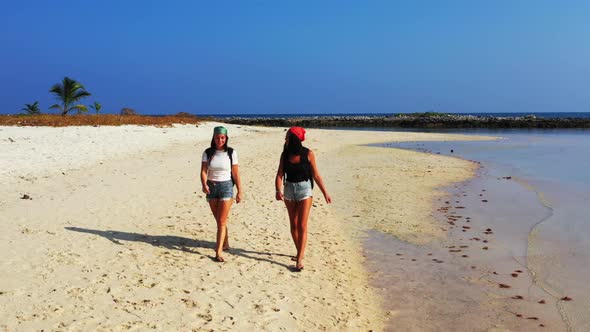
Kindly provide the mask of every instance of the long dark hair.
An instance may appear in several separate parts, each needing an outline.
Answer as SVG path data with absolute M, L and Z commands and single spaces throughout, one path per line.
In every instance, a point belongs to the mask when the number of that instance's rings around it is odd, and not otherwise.
M 283 159 L 283 166 L 288 160 L 288 156 L 301 156 L 303 152 L 303 144 L 301 144 L 301 140 L 296 136 L 289 132 L 287 132 L 287 140 L 283 148 L 283 154 L 280 155 Z
M 301 140 L 294 134 L 288 131 L 287 135 L 287 139 L 283 150 L 282 157 L 283 165 L 287 165 L 288 160 L 288 156 L 301 156 L 301 162 L 306 174 L 306 179 L 310 179 L 312 188 L 313 188 L 314 184 L 313 177 L 313 172 L 310 165 L 307 155 L 303 155 L 309 150 L 303 146 Z M 283 168 L 283 173 L 286 174 L 286 167 Z M 283 179 L 286 181 L 286 178 Z
M 284 146 L 283 153 L 283 157 L 301 155 L 303 152 L 304 148 L 300 139 L 295 135 L 288 131 L 287 135 L 287 139 Z
M 205 150 L 205 152 L 207 156 L 207 160 L 210 161 L 215 153 L 216 149 L 215 140 L 214 142 L 215 135 L 216 134 L 214 134 L 211 140 L 211 143 L 209 148 Z M 228 150 L 228 146 L 229 138 L 226 134 L 226 141 L 223 147 L 223 149 L 226 153 Z

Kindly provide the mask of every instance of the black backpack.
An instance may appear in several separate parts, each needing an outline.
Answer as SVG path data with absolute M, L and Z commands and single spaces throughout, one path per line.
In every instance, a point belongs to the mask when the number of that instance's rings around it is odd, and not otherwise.
M 227 147 L 227 150 L 228 156 L 230 160 L 230 173 L 232 184 L 236 185 L 235 184 L 235 180 L 234 182 L 233 174 L 231 171 L 233 164 L 233 157 L 232 159 L 233 153 L 233 148 L 229 147 Z M 214 149 L 210 147 L 205 150 L 206 155 L 207 155 L 208 162 L 209 164 L 212 158 L 215 153 L 215 149 Z

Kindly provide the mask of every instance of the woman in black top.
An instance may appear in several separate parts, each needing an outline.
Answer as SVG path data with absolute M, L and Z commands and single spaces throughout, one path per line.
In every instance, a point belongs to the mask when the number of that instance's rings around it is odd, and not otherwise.
M 319 187 L 322 192 L 327 203 L 331 203 L 331 198 L 327 191 L 317 168 L 315 157 L 312 151 L 302 146 L 302 142 L 305 138 L 305 129 L 298 127 L 291 127 L 286 134 L 284 149 L 281 156 L 275 182 L 276 186 L 276 200 L 284 200 L 287 209 L 290 221 L 291 234 L 297 250 L 297 255 L 291 259 L 296 261 L 296 270 L 300 272 L 303 268 L 303 261 L 307 239 L 307 224 L 312 203 L 312 192 L 314 181 Z M 284 191 L 280 190 L 284 187 Z

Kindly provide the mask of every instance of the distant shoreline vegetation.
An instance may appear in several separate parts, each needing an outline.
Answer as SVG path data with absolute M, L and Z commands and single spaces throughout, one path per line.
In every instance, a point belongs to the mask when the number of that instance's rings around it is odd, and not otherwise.
M 498 116 L 459 114 L 432 112 L 423 112 L 421 113 L 400 113 L 388 115 L 324 115 L 278 116 L 243 116 L 213 117 L 214 120 L 233 124 L 288 127 L 293 126 L 298 126 L 318 128 L 335 127 L 378 127 L 407 128 L 442 129 L 465 128 L 562 128 L 590 128 L 590 115 L 577 117 L 541 117 L 534 114 L 522 114 L 515 116 Z
M 175 124 L 192 124 L 197 125 L 204 121 L 211 120 L 199 117 L 186 113 L 182 112 L 175 115 L 155 116 L 131 114 L 129 115 L 123 114 L 119 115 L 109 114 L 97 114 L 93 115 L 79 114 L 65 116 L 54 114 L 28 115 L 23 114 L 17 115 L 0 115 L 0 126 L 46 126 L 55 127 L 78 126 L 110 126 L 133 125 L 144 125 L 160 127 L 169 127 Z

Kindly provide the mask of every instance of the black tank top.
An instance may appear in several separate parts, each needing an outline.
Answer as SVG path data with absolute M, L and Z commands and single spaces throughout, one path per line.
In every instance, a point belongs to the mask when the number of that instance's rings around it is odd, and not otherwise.
M 299 163 L 290 163 L 288 156 L 284 155 L 284 169 L 286 176 L 286 181 L 294 183 L 297 182 L 307 181 L 307 180 L 311 179 L 311 168 L 308 157 L 309 150 L 303 146 L 302 152 Z

